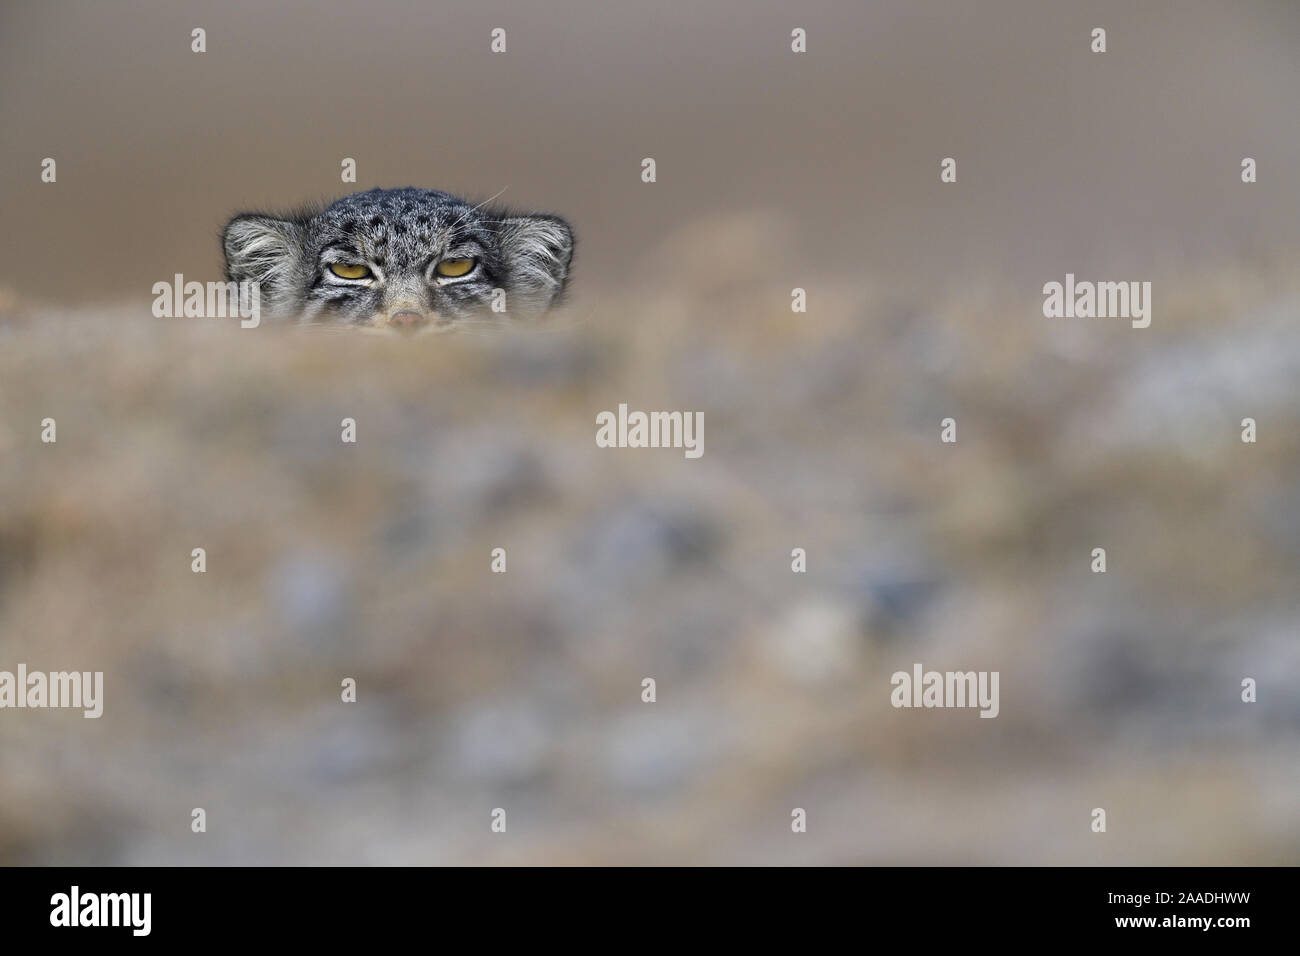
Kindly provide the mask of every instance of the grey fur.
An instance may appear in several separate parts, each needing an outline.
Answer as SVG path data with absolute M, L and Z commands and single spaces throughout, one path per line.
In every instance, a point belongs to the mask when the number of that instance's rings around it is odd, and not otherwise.
M 572 229 L 562 218 L 543 214 L 519 215 L 479 207 L 441 191 L 411 188 L 374 189 L 344 197 L 325 207 L 306 208 L 287 215 L 242 213 L 232 218 L 221 234 L 227 280 L 259 282 L 262 306 L 271 315 L 304 321 L 386 329 L 397 312 L 418 313 L 422 320 L 409 327 L 432 332 L 454 328 L 457 321 L 480 313 L 505 316 L 546 311 L 561 299 L 568 280 L 574 245 Z M 475 265 L 467 276 L 452 278 L 438 276 L 433 269 L 442 259 L 474 259 Z M 344 280 L 328 270 L 330 264 L 367 266 L 372 275 L 360 280 Z M 505 290 L 505 315 L 491 311 L 494 289 Z

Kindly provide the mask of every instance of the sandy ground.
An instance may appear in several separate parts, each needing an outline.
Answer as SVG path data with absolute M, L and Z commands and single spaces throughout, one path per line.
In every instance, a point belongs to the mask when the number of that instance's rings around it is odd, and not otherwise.
M 1287 276 L 1227 270 L 1213 282 L 1168 280 L 1151 330 L 1100 320 L 1046 321 L 1038 299 L 994 289 L 977 299 L 906 306 L 827 279 L 814 314 L 792 318 L 783 287 L 744 273 L 747 258 L 721 286 L 714 274 L 650 301 L 643 292 L 569 311 L 541 330 L 411 341 L 236 328 L 230 320 L 154 320 L 146 307 L 26 314 L 5 322 L 0 366 L 7 407 L 0 435 L 0 656 L 33 668 L 104 670 L 105 715 L 8 711 L 0 722 L 0 857 L 9 862 L 743 862 L 1293 863 L 1300 849 L 1295 579 L 1299 560 L 1296 286 Z M 889 676 L 917 661 L 938 669 L 1000 671 L 1001 714 L 892 709 Z M 703 411 L 705 454 L 595 448 L 595 414 L 618 405 Z M 508 810 L 508 838 L 488 832 L 493 808 Z M 939 443 L 939 420 L 957 418 L 957 444 Z M 1240 703 L 1240 680 L 1259 680 L 1259 703 Z M 191 808 L 208 811 L 208 834 L 189 833 Z M 790 833 L 791 808 L 808 810 L 809 833 Z M 1091 834 L 1089 812 L 1107 808 L 1109 833 Z M 42 418 L 58 420 L 57 444 L 40 444 Z M 1107 574 L 1089 571 L 1094 546 L 1108 549 Z M 1259 442 L 1240 442 L 1240 419 L 1259 422 Z M 356 446 L 339 441 L 344 416 L 358 421 Z M 808 573 L 790 572 L 793 547 L 808 550 Z M 340 701 L 342 678 L 357 679 L 358 703 Z M 657 703 L 640 701 L 642 678 L 657 680 Z M 495 547 L 507 549 L 507 573 L 489 571 Z M 191 572 L 192 548 L 206 548 L 207 572 Z M 714 226 L 672 244 L 714 243 Z M 1022 331 L 991 340 L 989 321 Z

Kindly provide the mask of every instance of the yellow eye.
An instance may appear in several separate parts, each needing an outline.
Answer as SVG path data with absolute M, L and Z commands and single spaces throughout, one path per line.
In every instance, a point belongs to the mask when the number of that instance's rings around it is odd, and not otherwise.
M 447 259 L 439 262 L 435 268 L 437 275 L 445 277 L 462 277 L 471 271 L 475 264 L 475 259 Z
M 329 266 L 331 272 L 340 278 L 354 280 L 366 278 L 370 275 L 370 271 L 365 265 L 334 263 Z

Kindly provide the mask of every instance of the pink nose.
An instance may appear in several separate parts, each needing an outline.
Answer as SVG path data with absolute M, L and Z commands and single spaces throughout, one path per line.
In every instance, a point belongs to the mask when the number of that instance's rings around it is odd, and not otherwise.
M 403 310 L 394 313 L 390 316 L 389 325 L 399 329 L 410 331 L 424 324 L 427 320 L 421 313 L 409 310 Z

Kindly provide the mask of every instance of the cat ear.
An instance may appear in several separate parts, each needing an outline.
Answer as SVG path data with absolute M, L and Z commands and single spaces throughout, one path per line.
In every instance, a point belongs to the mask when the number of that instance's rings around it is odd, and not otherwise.
M 286 280 L 298 275 L 301 269 L 305 234 L 304 226 L 297 222 L 254 213 L 241 213 L 230 220 L 222 234 L 222 243 L 225 256 L 225 274 L 228 281 L 253 281 L 262 286 L 264 293 L 271 293 Z
M 552 215 L 536 214 L 532 215 L 500 218 L 497 226 L 502 260 L 509 270 L 514 291 L 521 294 L 534 305 L 546 308 L 553 304 L 563 292 L 567 281 L 574 248 L 574 236 L 571 228 L 565 220 Z

